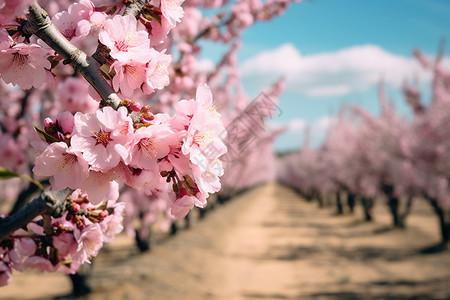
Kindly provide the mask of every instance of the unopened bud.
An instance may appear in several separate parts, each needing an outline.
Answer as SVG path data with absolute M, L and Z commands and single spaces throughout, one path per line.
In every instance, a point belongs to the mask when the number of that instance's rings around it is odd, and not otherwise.
M 127 106 L 131 105 L 132 101 L 130 99 L 126 98 L 124 99 L 120 102 L 121 107 L 122 106 L 129 107 Z
M 52 119 L 47 117 L 47 118 L 44 119 L 43 124 L 44 122 L 44 126 L 45 128 L 49 128 L 53 126 L 54 126 L 55 123 L 54 122 Z
M 140 121 L 142 124 L 151 124 L 152 122 L 150 121 L 153 121 L 145 118 L 141 118 Z
M 140 111 L 144 113 L 149 112 L 150 112 L 151 108 L 149 105 L 146 105 L 142 107 Z
M 142 107 L 142 105 L 136 102 L 132 102 L 130 106 L 131 111 L 137 112 L 141 111 Z
M 75 203 L 74 202 L 72 208 L 74 212 L 78 212 L 80 211 L 81 207 L 79 204 Z

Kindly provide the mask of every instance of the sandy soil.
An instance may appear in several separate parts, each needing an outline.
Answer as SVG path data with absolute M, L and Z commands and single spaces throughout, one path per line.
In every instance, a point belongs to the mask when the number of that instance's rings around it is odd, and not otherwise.
M 387 206 L 380 203 L 376 206 L 374 215 L 376 219 L 371 223 L 362 222 L 362 213 L 358 210 L 355 215 L 333 216 L 333 208 L 319 209 L 316 203 L 307 203 L 289 189 L 274 183 L 247 192 L 214 210 L 190 229 L 181 231 L 173 238 L 159 237 L 157 246 L 149 253 L 139 254 L 131 240 L 124 236 L 119 237 L 115 243 L 102 251 L 94 263 L 91 285 L 94 292 L 84 299 L 316 299 L 424 299 L 450 299 L 450 251 L 424 255 L 419 250 L 437 243 L 439 239 L 437 221 L 427 204 L 417 202 L 408 221 L 407 228 L 403 230 L 391 230 Z M 0 299 L 47 299 L 68 294 L 70 290 L 70 283 L 67 277 L 58 274 L 16 273 L 12 285 L 0 289 Z

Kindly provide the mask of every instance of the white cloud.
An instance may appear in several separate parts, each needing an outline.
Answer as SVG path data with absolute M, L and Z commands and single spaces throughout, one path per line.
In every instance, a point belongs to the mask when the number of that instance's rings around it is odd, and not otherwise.
M 308 125 L 307 121 L 306 120 L 297 118 L 298 119 L 294 119 L 290 120 L 287 126 L 288 130 L 296 132 L 302 132 L 305 130 Z
M 323 133 L 327 132 L 329 128 L 336 124 L 337 120 L 337 118 L 336 117 L 332 117 L 324 116 L 315 121 L 312 125 L 313 130 L 316 131 Z
M 284 128 L 288 131 L 293 132 L 303 132 L 306 128 L 308 125 L 308 121 L 299 118 L 295 118 L 293 119 L 286 121 L 288 122 L 274 121 L 270 121 L 267 126 L 271 129 L 275 130 L 279 129 Z
M 207 58 L 203 58 L 198 61 L 196 66 L 196 70 L 200 72 L 208 72 L 208 73 L 214 70 L 215 66 L 215 63 L 211 60 Z
M 261 89 L 283 75 L 286 79 L 286 90 L 292 92 L 307 95 L 311 97 L 338 96 L 344 95 L 357 91 L 364 91 L 380 81 L 381 77 L 387 83 L 399 88 L 405 80 L 418 79 L 422 82 L 428 82 L 431 78 L 431 72 L 423 69 L 414 58 L 397 55 L 390 53 L 376 45 L 366 45 L 356 46 L 333 52 L 310 55 L 301 55 L 300 51 L 291 44 L 285 44 L 275 49 L 263 52 L 243 62 L 241 67 L 242 77 L 245 82 Z M 450 66 L 449 59 L 445 59 L 445 64 Z
M 313 121 L 308 121 L 304 119 L 297 118 L 286 121 L 280 121 L 276 122 L 272 121 L 269 124 L 269 128 L 273 129 L 286 128 L 286 131 L 281 136 L 277 138 L 277 143 L 276 143 L 278 150 L 290 150 L 299 148 L 304 142 L 306 135 L 304 134 L 309 134 L 311 143 L 314 148 L 322 144 L 326 138 L 329 129 L 337 123 L 337 117 L 323 116 Z M 305 129 L 309 128 L 308 131 Z

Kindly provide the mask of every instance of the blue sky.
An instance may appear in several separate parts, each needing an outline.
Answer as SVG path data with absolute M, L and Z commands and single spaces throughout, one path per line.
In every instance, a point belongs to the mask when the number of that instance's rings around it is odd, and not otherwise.
M 360 104 L 374 113 L 378 114 L 378 102 L 376 86 L 380 78 L 385 78 L 388 98 L 393 100 L 399 113 L 407 117 L 411 115 L 403 100 L 401 93 L 401 86 L 404 80 L 417 80 L 422 86 L 424 98 L 428 96 L 427 91 L 430 75 L 417 64 L 412 57 L 412 49 L 419 48 L 427 54 L 434 55 L 442 38 L 447 36 L 446 57 L 450 52 L 450 1 L 446 0 L 313 0 L 300 3 L 293 3 L 285 14 L 269 22 L 261 22 L 246 30 L 243 39 L 243 46 L 239 54 L 244 87 L 248 94 L 255 97 L 260 89 L 282 75 L 287 76 L 287 89 L 281 98 L 280 107 L 283 112 L 281 116 L 270 121 L 275 124 L 289 125 L 290 131 L 276 141 L 276 149 L 281 151 L 295 149 L 301 145 L 305 124 L 311 125 L 312 141 L 316 146 L 322 141 L 327 127 L 331 124 L 341 105 Z

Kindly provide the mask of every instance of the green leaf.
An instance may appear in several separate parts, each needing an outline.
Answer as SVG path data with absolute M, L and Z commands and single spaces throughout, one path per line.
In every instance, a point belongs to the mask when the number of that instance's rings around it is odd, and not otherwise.
M 9 170 L 5 168 L 0 166 L 0 179 L 9 179 L 17 177 L 20 177 L 20 175 Z
M 40 129 L 37 127 L 33 125 L 34 128 L 37 133 L 41 139 L 42 140 L 48 143 L 59 142 L 61 141 L 59 140 L 45 132 L 44 130 Z
M 24 174 L 18 174 L 7 169 L 1 166 L 0 167 L 0 180 L 3 179 L 5 179 L 4 180 L 18 177 L 29 181 L 37 186 L 40 190 L 44 190 L 44 186 L 39 182 L 28 176 Z
M 161 13 L 155 10 L 151 10 L 147 8 L 144 8 L 142 11 L 142 16 L 147 20 L 151 22 L 152 20 L 156 20 L 160 25 L 162 25 L 161 20 Z
M 112 80 L 115 74 L 112 74 L 112 72 L 110 72 L 115 70 L 111 70 L 109 65 L 107 64 L 103 64 L 100 68 L 100 70 L 104 76 L 108 78 L 110 80 Z

